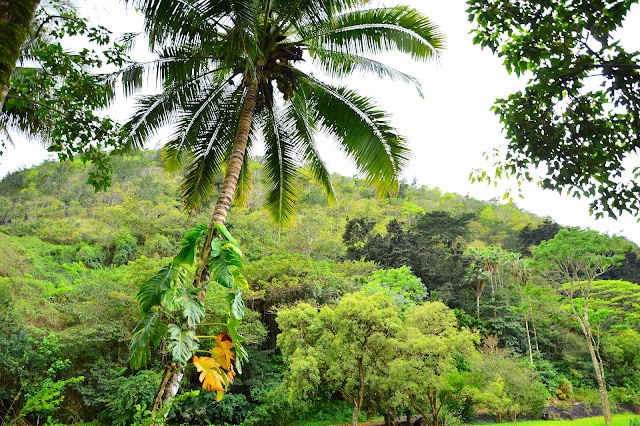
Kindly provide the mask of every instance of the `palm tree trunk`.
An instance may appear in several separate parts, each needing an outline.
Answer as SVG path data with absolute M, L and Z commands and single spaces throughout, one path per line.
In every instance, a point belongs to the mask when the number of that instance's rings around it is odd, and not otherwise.
M 208 275 L 207 264 L 210 259 L 211 249 L 211 243 L 216 234 L 215 224 L 224 224 L 226 220 L 236 189 L 246 150 L 247 143 L 255 109 L 258 90 L 257 82 L 250 80 L 247 84 L 247 89 L 230 158 L 220 194 L 217 200 L 204 244 L 200 253 L 199 264 L 195 276 L 194 285 L 201 288 L 199 297 L 204 300 L 207 290 L 206 283 Z M 153 409 L 154 415 L 157 410 L 170 403 L 178 392 L 183 375 L 184 367 L 178 363 L 173 363 L 166 369 L 162 384 L 156 397 Z
M 20 50 L 27 37 L 29 28 L 40 0 L 0 0 L 0 110 L 2 110 L 5 98 L 9 90 L 10 79 L 20 54 Z

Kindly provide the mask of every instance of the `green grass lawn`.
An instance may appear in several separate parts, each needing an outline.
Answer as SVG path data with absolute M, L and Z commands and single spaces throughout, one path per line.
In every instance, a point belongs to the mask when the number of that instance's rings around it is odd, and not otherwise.
M 517 424 L 521 424 L 525 426 L 605 426 L 604 421 L 602 416 L 571 420 L 561 420 L 547 421 L 543 420 L 535 421 L 518 421 Z M 640 415 L 630 414 L 614 414 L 613 417 L 612 426 L 628 426 L 629 419 L 640 419 Z M 328 421 L 315 421 L 313 422 L 308 422 L 300 423 L 301 426 L 337 426 L 336 424 Z M 483 426 L 501 425 L 500 423 L 484 423 Z M 502 425 L 511 426 L 515 425 L 516 423 L 503 422 Z M 370 421 L 382 420 L 382 418 L 371 419 Z M 346 421 L 340 425 L 348 424 L 348 421 Z M 85 425 L 94 425 L 94 423 L 89 423 Z M 364 422 L 363 425 L 368 422 Z
M 602 416 L 592 417 L 573 420 L 559 420 L 547 421 L 543 420 L 533 421 L 523 421 L 518 423 L 527 426 L 604 426 L 605 424 Z M 614 414 L 612 420 L 612 426 L 627 426 L 630 419 L 640 419 L 640 415 L 630 414 Z
M 524 426 L 605 426 L 604 420 L 602 416 L 571 420 L 558 420 L 518 421 L 517 424 L 521 424 Z M 640 415 L 628 413 L 629 414 L 614 414 L 612 420 L 612 426 L 628 426 L 629 419 L 636 419 L 640 420 Z M 316 422 L 312 422 L 304 423 L 304 426 L 336 426 L 335 423 L 318 421 Z M 499 423 L 484 423 L 483 426 L 500 425 Z M 504 425 L 515 425 L 516 423 L 503 422 Z M 374 420 L 382 420 L 381 418 Z M 346 423 L 342 423 L 343 426 Z

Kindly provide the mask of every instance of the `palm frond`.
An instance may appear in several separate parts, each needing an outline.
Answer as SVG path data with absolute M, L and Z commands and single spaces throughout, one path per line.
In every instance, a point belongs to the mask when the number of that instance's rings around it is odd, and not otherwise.
M 156 84 L 168 86 L 180 83 L 188 83 L 195 78 L 200 78 L 212 73 L 229 73 L 229 68 L 219 67 L 213 56 L 204 49 L 189 45 L 177 48 L 173 46 L 162 48 L 157 51 L 158 59 L 146 62 L 132 62 L 117 72 L 109 75 L 109 79 L 114 81 L 121 79 L 124 96 L 129 96 L 142 89 L 149 80 L 151 76 L 155 77 Z
M 318 122 L 326 132 L 334 138 L 368 181 L 377 187 L 381 193 L 397 191 L 397 176 L 408 161 L 409 148 L 407 143 L 388 122 L 388 115 L 383 111 L 370 99 L 345 88 L 335 88 L 321 82 L 309 75 L 300 76 L 301 86 L 313 104 Z
M 181 185 L 182 198 L 187 209 L 194 209 L 212 196 L 217 187 L 217 181 L 223 165 L 227 161 L 234 138 L 242 104 L 244 97 L 242 88 L 238 87 L 226 96 L 220 97 L 210 104 L 202 113 L 202 123 L 197 125 L 198 133 L 192 132 L 183 139 L 179 138 L 168 142 L 165 152 L 173 150 L 173 155 L 179 155 L 184 154 L 186 140 L 186 165 L 184 169 L 184 175 Z
M 234 200 L 235 204 L 241 206 L 245 206 L 248 202 L 250 193 L 253 186 L 253 171 L 251 167 L 250 150 L 253 138 L 248 142 L 247 151 L 245 154 L 245 160 L 242 165 L 236 189 Z
M 179 108 L 175 101 L 176 89 L 167 88 L 164 92 L 154 95 L 149 95 L 138 98 L 135 108 L 128 122 L 123 125 L 123 131 L 127 133 L 129 137 L 129 147 L 135 149 L 141 148 L 146 140 L 164 126 L 170 124 L 174 113 Z
M 341 15 L 321 29 L 313 26 L 299 29 L 303 42 L 313 48 L 317 46 L 327 50 L 333 50 L 357 55 L 366 54 L 381 54 L 398 51 L 410 55 L 413 59 L 425 61 L 438 58 L 440 51 L 444 48 L 445 38 L 438 26 L 420 12 L 407 6 L 398 6 L 389 8 L 381 8 L 352 11 Z
M 33 138 L 45 144 L 50 141 L 50 136 L 53 123 L 49 115 L 36 114 L 38 104 L 29 99 L 24 101 L 21 99 L 15 103 L 14 92 L 10 90 L 5 100 L 3 109 L 0 113 L 0 126 L 5 134 L 5 138 L 11 143 L 12 138 L 10 132 L 15 133 L 23 137 Z
M 200 18 L 207 12 L 207 2 L 200 1 L 196 2 L 183 0 L 136 0 L 131 3 L 143 12 L 145 18 L 144 23 L 145 31 L 153 48 L 164 43 L 171 43 L 180 44 L 184 41 L 198 37 L 198 33 L 194 32 L 197 25 L 206 33 L 217 32 L 216 13 L 207 14 L 209 19 Z M 218 2 L 219 16 L 231 12 L 223 6 L 226 2 Z
M 263 132 L 265 147 L 265 154 L 262 161 L 263 169 L 268 186 L 265 201 L 265 207 L 274 222 L 279 225 L 288 225 L 292 220 L 294 215 L 296 202 L 298 198 L 298 191 L 296 187 L 296 180 L 299 176 L 298 171 L 300 164 L 300 148 L 301 140 L 295 127 L 296 123 L 278 110 L 270 110 L 266 109 L 263 115 L 264 125 Z
M 292 99 L 290 104 L 284 112 L 289 120 L 293 120 L 295 124 L 295 129 L 300 139 L 302 147 L 304 163 L 308 166 L 311 176 L 314 180 L 324 191 L 330 204 L 334 204 L 337 202 L 336 195 L 331 180 L 331 175 L 324 162 L 323 162 L 317 149 L 315 139 L 317 131 L 317 124 L 313 113 L 310 109 L 309 103 L 304 91 L 298 91 Z
M 381 78 L 388 78 L 393 81 L 397 81 L 413 85 L 421 97 L 424 95 L 419 80 L 390 66 L 383 63 L 363 56 L 342 52 L 327 50 L 321 47 L 317 47 L 309 51 L 314 63 L 320 67 L 328 76 L 335 78 L 344 78 L 350 76 L 357 71 L 364 73 L 371 73 Z
M 259 13 L 259 2 L 254 0 L 134 0 L 131 2 L 143 11 L 145 18 L 145 31 L 148 35 L 150 44 L 153 48 L 164 45 L 178 45 L 193 42 L 219 40 L 223 37 L 227 38 L 225 33 L 236 28 L 253 29 Z
M 209 84 L 207 76 L 216 71 L 205 71 L 200 74 L 192 77 L 185 81 L 177 81 L 165 87 L 162 93 L 139 97 L 135 109 L 128 122 L 123 125 L 123 130 L 129 135 L 131 148 L 140 148 L 148 138 L 164 126 L 171 124 L 175 114 L 181 111 L 183 106 L 193 99 L 201 95 L 201 90 Z
M 352 9 L 367 2 L 369 0 L 299 0 L 295 1 L 285 0 L 271 0 L 272 5 L 271 8 L 275 17 L 275 22 L 289 23 L 302 22 L 312 25 L 322 25 L 322 23 L 332 19 L 338 14 Z

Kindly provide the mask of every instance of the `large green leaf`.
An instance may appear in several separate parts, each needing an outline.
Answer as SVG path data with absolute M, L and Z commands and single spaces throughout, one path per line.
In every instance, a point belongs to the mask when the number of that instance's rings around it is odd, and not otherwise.
M 182 328 L 174 324 L 170 324 L 168 328 L 169 339 L 168 348 L 172 353 L 173 361 L 186 365 L 199 347 L 197 343 L 194 331 L 184 328 Z
M 228 300 L 229 309 L 233 317 L 238 320 L 243 320 L 245 313 L 245 305 L 239 288 L 235 293 L 231 293 L 227 296 Z
M 224 224 L 216 223 L 215 222 L 215 226 L 219 233 L 223 235 L 225 239 L 237 246 L 239 247 L 238 243 L 228 230 Z
M 174 264 L 180 264 L 184 263 L 190 265 L 194 264 L 196 255 L 196 251 L 203 238 L 206 233 L 208 228 L 208 224 L 199 224 L 185 234 L 180 252 L 174 257 Z
M 152 307 L 160 304 L 163 293 L 170 288 L 177 275 L 177 271 L 173 264 L 169 264 L 160 269 L 153 277 L 144 283 L 142 285 L 136 296 L 143 312 L 149 311 Z
M 225 262 L 227 266 L 234 266 L 238 268 L 242 268 L 242 254 L 239 248 L 236 244 L 230 242 L 226 242 L 221 248 L 221 255 Z
M 212 273 L 214 281 L 223 286 L 231 289 L 234 285 L 235 279 L 232 269 L 230 269 L 222 255 L 211 258 L 208 264 L 209 268 Z
M 242 363 L 248 359 L 248 354 L 243 344 L 246 340 L 243 336 L 239 334 L 238 329 L 240 325 L 240 321 L 234 318 L 230 318 L 227 323 L 227 327 L 228 333 L 232 340 L 236 351 L 236 355 L 235 366 L 239 374 L 243 373 L 242 372 Z
M 156 309 L 152 309 L 144 316 L 133 331 L 132 338 L 129 349 L 130 353 L 130 364 L 133 369 L 139 369 L 149 361 L 151 357 L 151 345 L 157 346 L 166 334 L 168 325 L 159 319 L 161 313 Z
M 181 303 L 183 308 L 183 317 L 187 319 L 187 322 L 190 327 L 194 327 L 204 319 L 205 315 L 205 308 L 203 302 L 199 298 L 200 289 L 192 288 L 185 291 L 181 299 Z

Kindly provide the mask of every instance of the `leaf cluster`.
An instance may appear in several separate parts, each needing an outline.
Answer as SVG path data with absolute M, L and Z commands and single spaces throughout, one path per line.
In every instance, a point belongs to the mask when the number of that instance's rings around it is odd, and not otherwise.
M 10 90 L 6 97 L 0 116 L 0 148 L 7 142 L 13 143 L 10 132 L 17 131 L 36 137 L 48 146 L 49 151 L 56 154 L 60 160 L 78 158 L 84 162 L 91 162 L 95 168 L 89 172 L 88 182 L 97 190 L 111 187 L 111 165 L 108 151 L 115 152 L 122 148 L 124 140 L 118 125 L 113 119 L 99 115 L 98 111 L 109 106 L 114 96 L 114 81 L 99 70 L 106 65 L 121 67 L 127 59 L 125 46 L 112 42 L 111 33 L 104 27 L 90 25 L 87 19 L 79 16 L 75 10 L 58 0 L 45 3 L 37 10 L 28 39 L 25 44 L 11 80 Z M 66 48 L 68 38 L 74 36 L 83 37 L 90 46 L 76 52 Z
M 596 2 L 542 1 L 467 0 L 469 19 L 474 25 L 474 42 L 501 56 L 507 71 L 530 78 L 526 88 L 496 101 L 494 111 L 499 116 L 509 142 L 505 153 L 496 153 L 495 174 L 479 173 L 476 178 L 487 181 L 507 175 L 522 181 L 537 181 L 544 188 L 591 199 L 591 209 L 598 217 L 607 214 L 614 217 L 624 212 L 637 213 L 640 206 L 637 201 L 639 168 L 627 165 L 638 147 L 640 137 L 640 57 L 638 52 L 627 51 L 616 35 L 635 0 L 604 0 Z

